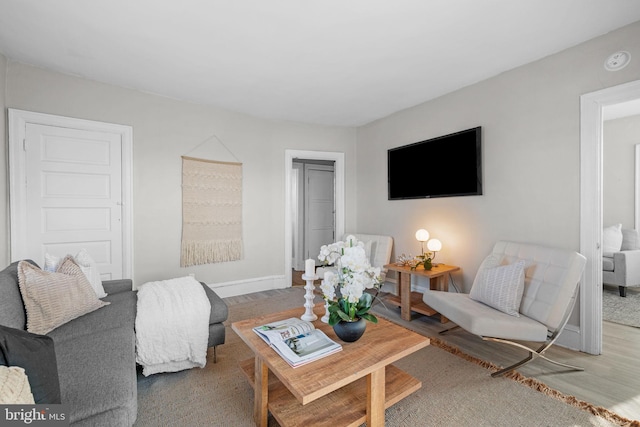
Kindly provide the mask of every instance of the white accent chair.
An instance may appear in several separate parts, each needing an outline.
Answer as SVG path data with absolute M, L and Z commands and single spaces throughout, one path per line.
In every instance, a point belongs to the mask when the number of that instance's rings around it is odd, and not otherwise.
M 500 241 L 495 244 L 491 256 L 501 265 L 510 265 L 520 260 L 524 260 L 524 289 L 519 310 L 519 317 L 510 315 L 470 298 L 469 294 L 456 293 L 428 290 L 424 292 L 423 301 L 457 325 L 440 333 L 459 327 L 486 340 L 509 344 L 526 350 L 529 354 L 526 358 L 491 375 L 495 377 L 505 374 L 539 357 L 555 364 L 577 370 L 583 369 L 548 359 L 544 353 L 556 340 L 566 324 L 575 304 L 579 282 L 586 263 L 586 258 L 577 252 L 523 243 Z M 535 350 L 512 340 L 519 341 L 542 342 L 541 346 Z
M 381 270 L 381 282 L 384 283 L 388 270 L 382 267 L 390 263 L 391 255 L 393 244 L 393 240 L 391 236 L 367 234 L 355 233 L 345 233 L 342 239 L 345 239 L 347 236 L 352 235 L 357 239 L 365 244 L 365 251 L 369 258 L 370 262 L 373 267 L 379 267 Z M 329 266 L 325 267 L 318 267 L 316 270 L 316 274 L 322 279 L 325 271 L 335 271 L 335 267 Z

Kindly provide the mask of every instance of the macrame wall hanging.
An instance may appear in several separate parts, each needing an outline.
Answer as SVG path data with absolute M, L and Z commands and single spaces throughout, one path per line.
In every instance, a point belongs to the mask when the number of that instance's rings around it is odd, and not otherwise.
M 243 258 L 242 225 L 242 162 L 227 162 L 182 156 L 182 216 L 181 267 L 238 260 Z M 219 139 L 215 137 L 221 145 L 235 157 Z M 212 140 L 210 138 L 197 146 Z

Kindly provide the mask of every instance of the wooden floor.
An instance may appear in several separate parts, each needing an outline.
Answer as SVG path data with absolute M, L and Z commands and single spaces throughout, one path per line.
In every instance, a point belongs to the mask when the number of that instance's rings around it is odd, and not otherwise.
M 597 356 L 570 350 L 559 346 L 553 346 L 544 354 L 551 359 L 572 365 L 583 367 L 584 371 L 568 370 L 540 359 L 533 361 L 517 370 L 525 376 L 532 377 L 561 392 L 592 404 L 606 408 L 632 420 L 640 420 L 640 329 L 604 321 L 603 326 L 603 353 Z M 440 336 L 439 332 L 450 327 L 451 323 L 442 325 L 437 314 L 432 318 L 413 313 L 409 327 L 439 338 L 478 358 L 492 362 L 500 366 L 508 366 L 528 356 L 525 351 L 506 344 L 486 341 L 459 328 Z M 399 312 L 399 308 L 386 305 L 386 309 Z M 531 343 L 530 347 L 537 348 L 540 344 Z
M 640 421 L 640 329 L 603 321 L 603 354 L 596 356 L 570 350 L 555 345 L 545 353 L 551 359 L 585 368 L 585 371 L 570 371 L 539 359 L 518 369 L 524 375 L 535 378 L 552 388 L 582 400 L 611 410 L 626 418 Z M 432 319 L 414 313 L 412 322 L 424 329 L 425 333 L 430 333 L 472 355 L 502 366 L 507 366 L 525 357 L 526 353 L 522 350 L 503 344 L 484 341 L 460 328 L 442 335 L 437 334 L 448 325 L 441 325 L 436 316 Z
M 596 356 L 570 350 L 556 346 L 549 349 L 545 354 L 552 359 L 573 365 L 584 367 L 585 371 L 570 371 L 539 359 L 519 368 L 521 374 L 535 378 L 552 388 L 595 405 L 601 406 L 613 411 L 624 417 L 635 420 L 640 420 L 640 329 L 604 321 L 603 326 L 603 354 Z M 503 344 L 484 341 L 460 328 L 443 335 L 437 334 L 448 326 L 441 324 L 437 315 L 431 318 L 414 313 L 410 324 L 410 328 L 429 335 L 435 336 L 459 348 L 469 354 L 502 366 L 507 366 L 525 357 L 526 353 L 522 350 Z M 387 303 L 383 308 L 399 319 L 399 309 Z M 304 286 L 304 281 L 294 272 L 293 286 Z M 246 299 L 251 297 L 247 295 L 239 298 Z M 251 295 L 255 298 L 260 295 Z
M 295 286 L 305 286 L 306 282 L 302 279 L 303 271 L 300 271 L 292 270 L 292 285 Z

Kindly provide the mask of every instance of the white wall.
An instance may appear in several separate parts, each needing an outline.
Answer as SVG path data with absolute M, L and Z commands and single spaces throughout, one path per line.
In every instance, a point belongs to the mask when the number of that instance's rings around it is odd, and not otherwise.
M 327 127 L 260 119 L 215 108 L 178 101 L 44 70 L 23 64 L 8 61 L 6 107 L 79 118 L 129 125 L 133 126 L 134 222 L 134 282 L 139 285 L 147 281 L 181 276 L 194 272 L 198 279 L 214 285 L 249 280 L 249 286 L 283 287 L 291 285 L 284 282 L 284 169 L 285 149 L 346 152 L 346 224 L 353 228 L 355 219 L 355 169 L 354 165 L 355 129 Z M 244 260 L 180 269 L 181 209 L 181 154 L 208 158 L 233 159 L 226 150 L 214 142 L 201 146 L 196 152 L 192 150 L 215 133 L 243 164 L 243 204 Z M 3 224 L 0 235 L 5 242 L 8 238 L 8 227 Z M 7 208 L 7 196 L 1 198 L 3 216 Z M 1 259 L 8 263 L 9 258 L 6 252 L 0 254 Z M 3 162 L 1 176 L 6 176 L 6 162 Z M 224 290 L 223 296 L 234 294 Z
M 635 145 L 640 143 L 640 115 L 623 118 L 604 122 L 603 132 L 603 225 L 605 226 L 621 223 L 624 228 L 635 229 Z
M 195 272 L 198 278 L 212 284 L 266 277 L 284 275 L 284 161 L 284 149 L 336 151 L 346 152 L 346 227 L 362 233 L 389 234 L 395 239 L 394 254 L 419 251 L 413 235 L 418 228 L 426 228 L 444 243 L 437 260 L 463 267 L 456 280 L 468 290 L 478 265 L 497 239 L 510 239 L 541 243 L 578 250 L 579 246 L 579 95 L 640 78 L 640 22 L 570 49 L 372 123 L 356 130 L 263 120 L 211 107 L 186 103 L 51 72 L 9 61 L 6 66 L 6 86 L 5 107 L 131 125 L 134 129 L 134 271 L 136 283 Z M 180 157 L 213 134 L 217 134 L 244 164 L 245 260 L 186 269 L 179 268 L 180 214 Z M 388 202 L 386 186 L 386 149 L 465 129 L 483 125 L 484 196 Z M 629 50 L 633 62 L 620 72 L 604 71 L 604 59 L 617 50 Z M 7 243 L 0 250 L 0 260 L 9 260 Z M 8 241 L 6 219 L 0 229 L 0 237 Z M 7 213 L 7 196 L 5 186 L 1 216 Z M 1 173 L 6 181 L 6 159 Z M 0 71 L 6 61 L 0 55 Z M 424 172 L 428 178 L 428 160 Z
M 478 266 L 496 241 L 503 239 L 529 242 L 579 250 L 580 186 L 580 95 L 640 78 L 640 21 L 580 45 L 374 122 L 358 129 L 357 144 L 358 232 L 392 235 L 394 239 L 394 254 L 419 251 L 419 244 L 414 237 L 416 229 L 425 228 L 443 243 L 443 250 L 438 255 L 438 261 L 461 266 L 463 272 L 454 276 L 458 284 L 468 291 Z M 469 128 L 483 126 L 483 161 L 484 195 L 448 198 L 398 201 L 387 201 L 386 153 L 388 149 Z M 602 65 L 609 55 L 620 50 L 630 51 L 633 60 L 625 69 L 615 72 L 606 71 Z M 429 177 L 429 163 L 439 159 L 425 159 L 424 167 L 425 179 L 455 179 L 455 169 L 450 176 Z

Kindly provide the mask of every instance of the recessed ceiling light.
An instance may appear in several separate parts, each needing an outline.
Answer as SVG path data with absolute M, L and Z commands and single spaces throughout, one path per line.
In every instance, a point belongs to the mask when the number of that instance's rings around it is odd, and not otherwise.
M 605 62 L 604 66 L 606 70 L 611 71 L 617 71 L 622 69 L 627 66 L 630 61 L 630 53 L 626 51 L 619 51 L 609 56 Z

